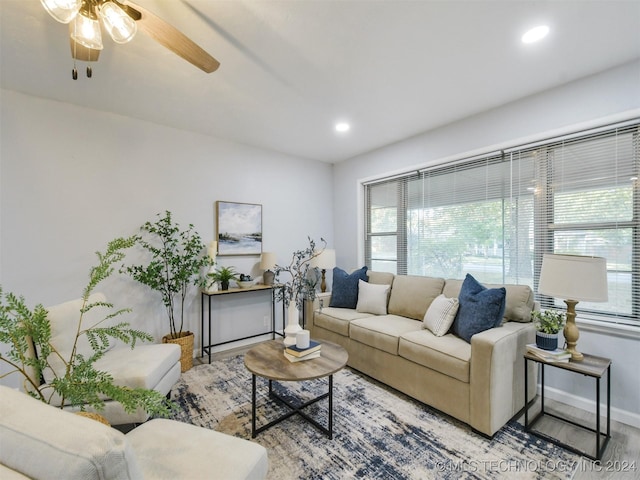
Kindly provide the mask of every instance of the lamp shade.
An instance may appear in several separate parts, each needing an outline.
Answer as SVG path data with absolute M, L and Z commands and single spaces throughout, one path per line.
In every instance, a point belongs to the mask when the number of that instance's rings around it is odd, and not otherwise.
M 57 21 L 61 23 L 67 24 L 76 17 L 82 5 L 82 0 L 41 0 L 42 4 L 49 14 Z
M 601 257 L 595 257 L 554 254 L 544 254 L 539 281 L 538 293 L 558 298 L 580 301 L 601 302 L 606 302 L 608 298 L 606 259 Z
M 335 250 L 331 249 L 324 249 L 319 255 L 312 259 L 311 266 L 316 267 L 322 270 L 328 270 L 334 268 L 336 265 L 336 255 Z
M 101 34 L 100 25 L 95 14 L 89 10 L 83 10 L 74 18 L 74 25 L 71 34 L 71 38 L 80 44 L 88 48 L 96 50 L 102 50 L 103 46 Z
M 113 2 L 104 2 L 99 8 L 100 14 L 106 29 L 111 37 L 116 43 L 123 44 L 132 40 L 137 31 L 137 24 L 125 11 Z
M 270 270 L 275 267 L 276 263 L 276 254 L 272 252 L 262 252 L 260 266 L 261 269 L 267 271 L 265 270 Z

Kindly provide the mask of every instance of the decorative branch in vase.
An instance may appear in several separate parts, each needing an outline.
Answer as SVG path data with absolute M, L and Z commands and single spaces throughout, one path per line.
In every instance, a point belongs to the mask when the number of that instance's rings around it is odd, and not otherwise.
M 285 336 L 284 342 L 287 347 L 296 343 L 296 334 L 302 329 L 299 324 L 299 312 L 304 306 L 305 300 L 313 301 L 316 297 L 317 274 L 311 274 L 316 269 L 310 265 L 312 260 L 320 255 L 326 247 L 326 241 L 321 237 L 322 248 L 317 250 L 315 241 L 308 236 L 309 245 L 306 249 L 293 251 L 291 263 L 287 266 L 276 265 L 274 269 L 275 281 L 279 288 L 275 289 L 275 299 L 284 303 L 287 310 L 287 325 L 284 330 Z M 290 276 L 290 281 L 284 281 L 280 279 L 282 274 Z

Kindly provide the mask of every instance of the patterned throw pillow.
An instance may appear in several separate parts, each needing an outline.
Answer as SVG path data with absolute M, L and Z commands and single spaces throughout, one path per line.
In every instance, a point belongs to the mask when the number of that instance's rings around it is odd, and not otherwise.
M 367 277 L 366 273 L 367 267 L 365 266 L 360 269 L 348 274 L 343 270 L 337 267 L 333 268 L 333 280 L 330 307 L 345 308 L 355 309 L 357 305 L 359 280 L 367 281 Z
M 449 330 L 454 321 L 459 307 L 459 303 L 457 298 L 448 298 L 443 294 L 440 295 L 434 299 L 425 314 L 424 321 L 424 327 L 430 330 L 434 335 L 439 337 L 445 335 Z
M 359 279 L 358 297 L 356 311 L 363 313 L 369 313 L 377 315 L 387 315 L 387 302 L 390 285 L 371 284 Z
M 506 291 L 505 287 L 488 289 L 482 285 L 471 275 L 467 274 L 461 288 L 459 296 L 459 309 L 453 324 L 454 333 L 470 343 L 472 335 L 501 325 L 506 305 Z

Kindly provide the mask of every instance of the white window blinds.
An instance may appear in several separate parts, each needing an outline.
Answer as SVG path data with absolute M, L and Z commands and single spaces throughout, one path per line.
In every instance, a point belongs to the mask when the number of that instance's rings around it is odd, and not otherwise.
M 638 184 L 640 149 L 640 129 L 638 121 L 514 148 L 365 185 L 366 225 L 365 251 L 367 265 L 374 270 L 449 278 L 464 278 L 465 273 L 472 273 L 480 282 L 529 284 L 535 291 L 543 253 L 549 252 L 604 256 L 608 263 L 609 302 L 603 304 L 580 302 L 578 309 L 615 322 L 637 325 L 640 311 L 640 241 Z M 548 307 L 553 305 L 554 300 L 542 297 L 541 301 Z

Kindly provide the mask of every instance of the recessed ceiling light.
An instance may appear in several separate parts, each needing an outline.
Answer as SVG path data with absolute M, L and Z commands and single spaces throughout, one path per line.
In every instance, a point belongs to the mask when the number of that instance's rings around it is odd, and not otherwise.
M 335 130 L 338 132 L 346 132 L 350 130 L 350 126 L 348 123 L 344 122 L 340 122 L 335 125 Z
M 543 26 L 538 26 L 529 30 L 523 35 L 521 39 L 523 43 L 527 44 L 536 42 L 546 37 L 549 32 L 549 27 L 545 25 L 541 25 Z

